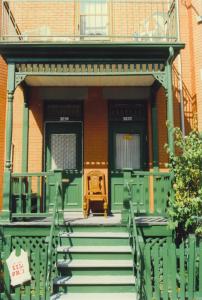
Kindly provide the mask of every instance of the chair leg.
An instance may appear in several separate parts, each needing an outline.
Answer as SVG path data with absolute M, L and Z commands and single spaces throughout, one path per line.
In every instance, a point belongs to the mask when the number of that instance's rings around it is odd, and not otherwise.
M 87 218 L 88 214 L 88 206 L 87 208 L 88 204 L 87 206 L 87 200 L 88 199 L 84 198 L 83 209 L 84 218 Z
M 104 217 L 107 217 L 108 205 L 108 204 L 105 199 L 104 204 Z

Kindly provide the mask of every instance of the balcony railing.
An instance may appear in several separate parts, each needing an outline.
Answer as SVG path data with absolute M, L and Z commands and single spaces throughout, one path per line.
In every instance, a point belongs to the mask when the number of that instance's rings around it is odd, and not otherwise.
M 12 42 L 22 42 L 68 43 L 95 42 L 102 43 L 106 42 L 119 43 L 156 43 L 173 42 L 177 41 L 176 10 L 175 1 L 163 0 L 152 0 L 148 1 L 140 0 L 53 0 L 8 0 L 10 1 L 0 0 L 2 3 L 1 39 L 1 41 Z

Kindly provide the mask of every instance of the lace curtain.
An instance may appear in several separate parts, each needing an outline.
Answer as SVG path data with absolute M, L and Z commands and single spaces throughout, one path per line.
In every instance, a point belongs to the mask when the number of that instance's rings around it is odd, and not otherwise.
M 116 169 L 122 169 L 127 168 L 136 169 L 140 169 L 140 135 L 138 134 L 118 133 L 120 134 L 116 134 L 116 156 L 115 160 L 116 164 Z
M 67 169 L 76 169 L 76 134 L 52 134 L 51 137 L 51 170 L 58 169 L 62 170 Z

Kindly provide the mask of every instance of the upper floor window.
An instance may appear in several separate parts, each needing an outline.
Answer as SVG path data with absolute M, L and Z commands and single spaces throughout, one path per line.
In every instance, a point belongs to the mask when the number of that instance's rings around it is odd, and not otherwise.
M 107 36 L 108 34 L 108 9 L 107 0 L 99 0 L 101 1 L 92 0 L 86 1 L 84 0 L 80 2 L 80 34 L 83 36 Z

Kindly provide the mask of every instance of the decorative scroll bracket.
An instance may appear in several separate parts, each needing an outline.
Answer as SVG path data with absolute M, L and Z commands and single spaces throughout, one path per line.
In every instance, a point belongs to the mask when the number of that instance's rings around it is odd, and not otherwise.
M 167 87 L 168 89 L 167 85 L 166 74 L 164 73 L 159 74 L 158 72 L 158 74 L 156 73 L 153 74 L 154 78 L 159 82 L 157 83 L 161 83 L 159 84 L 164 88 L 166 93 L 167 93 Z
M 16 74 L 15 79 L 15 88 L 22 83 L 25 79 L 27 75 L 25 74 Z

